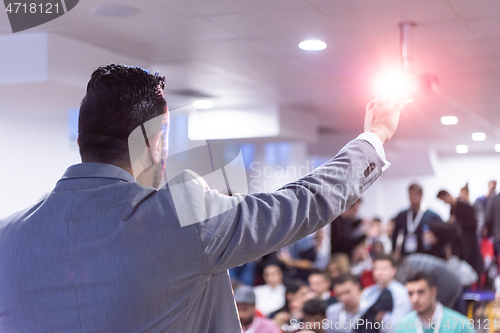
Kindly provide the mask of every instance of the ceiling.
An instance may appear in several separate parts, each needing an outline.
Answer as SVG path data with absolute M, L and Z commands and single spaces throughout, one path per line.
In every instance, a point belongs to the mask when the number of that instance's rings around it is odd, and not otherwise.
M 373 97 L 372 82 L 377 72 L 382 68 L 401 64 L 399 22 L 412 21 L 418 24 L 411 29 L 409 46 L 410 68 L 415 74 L 432 73 L 439 78 L 438 90 L 414 95 L 414 102 L 402 114 L 400 128 L 388 147 L 390 151 L 414 151 L 420 153 L 431 149 L 441 154 L 454 154 L 456 144 L 468 144 L 472 153 L 494 153 L 492 146 L 500 141 L 500 1 L 496 0 L 239 0 L 120 0 L 82 0 L 73 10 L 55 20 L 29 30 L 33 32 L 48 32 L 64 36 L 140 60 L 167 76 L 167 101 L 172 109 L 190 104 L 194 98 L 178 92 L 194 91 L 198 94 L 212 96 L 217 108 L 230 108 L 257 102 L 278 104 L 284 112 L 306 114 L 317 119 L 319 140 L 310 145 L 311 154 L 319 154 L 329 147 L 329 141 L 336 136 L 353 137 L 362 130 L 365 104 Z M 136 15 L 122 17 L 104 16 L 96 13 L 95 8 L 118 4 L 136 9 Z M 329 45 L 325 50 L 310 52 L 298 49 L 299 42 L 310 38 L 321 39 Z M 12 34 L 6 14 L 0 14 L 0 35 Z M 453 126 L 442 126 L 440 116 L 456 115 L 459 123 Z M 487 139 L 483 142 L 472 142 L 472 132 L 486 132 Z

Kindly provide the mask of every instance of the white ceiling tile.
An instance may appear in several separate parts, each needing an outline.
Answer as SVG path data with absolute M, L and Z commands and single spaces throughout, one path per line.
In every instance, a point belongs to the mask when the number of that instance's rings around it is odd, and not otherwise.
M 332 28 L 332 24 L 328 19 L 312 8 L 306 7 L 299 9 L 288 9 L 236 14 L 211 16 L 210 19 L 219 25 L 242 36 L 255 36 L 279 34 L 285 34 L 296 35 L 300 37 L 304 37 L 324 31 L 326 31 Z
M 479 1 L 461 0 L 447 0 L 441 2 L 450 8 L 450 10 L 455 12 L 463 18 L 481 18 L 490 17 L 499 19 L 500 15 L 500 2 L 496 0 L 483 0 Z
M 302 0 L 254 0 L 250 1 L 242 0 L 223 0 L 211 1 L 189 0 L 176 0 L 168 2 L 181 6 L 187 10 L 198 15 L 210 15 L 236 13 L 244 13 L 264 11 L 275 10 L 280 10 L 290 8 L 299 8 L 306 7 L 307 3 Z

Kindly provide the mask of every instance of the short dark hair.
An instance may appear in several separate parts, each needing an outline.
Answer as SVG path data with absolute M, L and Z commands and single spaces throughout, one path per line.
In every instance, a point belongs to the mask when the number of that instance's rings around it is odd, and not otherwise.
M 305 315 L 313 316 L 318 315 L 326 315 L 327 304 L 324 300 L 316 299 L 310 299 L 305 303 L 303 307 L 303 311 Z
M 340 275 L 333 280 L 333 285 L 334 287 L 337 285 L 343 284 L 350 281 L 361 288 L 361 284 L 359 279 L 355 275 L 346 273 Z
M 440 190 L 437 195 L 437 198 L 441 198 L 440 199 L 444 197 L 445 196 L 450 195 L 448 194 L 450 193 L 445 190 Z
M 407 278 L 406 283 L 415 282 L 423 280 L 425 280 L 430 288 L 435 287 L 436 287 L 436 283 L 434 277 L 430 274 L 426 272 L 422 271 L 418 271 L 413 274 Z
M 95 69 L 88 83 L 86 94 L 81 103 L 78 124 L 80 154 L 83 162 L 97 162 L 129 166 L 130 158 L 128 147 L 128 138 L 134 129 L 148 121 L 166 112 L 166 102 L 163 95 L 165 78 L 158 73 L 152 74 L 142 68 L 122 65 L 111 64 Z
M 295 279 L 286 284 L 286 293 L 292 293 L 294 294 L 298 292 L 302 287 L 307 286 L 307 285 L 304 281 L 297 279 Z
M 409 192 L 415 192 L 413 191 L 417 192 L 422 195 L 423 193 L 423 188 L 419 185 L 415 183 L 414 183 L 410 185 L 408 189 Z
M 395 268 L 397 268 L 397 263 L 393 256 L 386 254 L 383 254 L 376 256 L 373 261 L 374 263 L 377 261 L 389 261 L 391 265 Z
M 309 272 L 309 276 L 314 275 L 320 275 L 324 277 L 326 281 L 331 281 L 331 279 L 330 275 L 326 271 L 318 269 L 312 269 L 310 273 Z

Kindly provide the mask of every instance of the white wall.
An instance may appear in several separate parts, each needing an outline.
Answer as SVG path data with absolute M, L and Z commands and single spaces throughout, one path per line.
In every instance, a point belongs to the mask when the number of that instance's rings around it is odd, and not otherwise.
M 50 113 L 38 112 L 31 112 L 0 110 L 0 152 L 1 156 L 0 179 L 1 188 L 0 193 L 0 218 L 7 216 L 17 211 L 34 204 L 51 191 L 68 166 L 80 162 L 80 159 L 76 142 L 70 143 L 68 129 L 67 110 L 60 110 Z
M 373 187 L 364 194 L 364 202 L 360 211 L 361 216 L 368 217 L 379 216 L 386 220 L 392 218 L 401 210 L 409 207 L 409 203 L 407 191 L 409 185 L 414 182 L 420 183 L 424 190 L 424 196 L 423 201 L 429 209 L 433 210 L 446 220 L 449 218 L 449 207 L 436 198 L 437 192 L 442 189 L 449 191 L 454 196 L 458 196 L 460 190 L 468 181 L 471 202 L 474 202 L 476 198 L 486 193 L 488 180 L 500 180 L 500 154 L 496 155 L 469 155 L 443 156 L 437 157 L 434 164 L 435 174 L 424 176 L 386 177 L 382 176 Z

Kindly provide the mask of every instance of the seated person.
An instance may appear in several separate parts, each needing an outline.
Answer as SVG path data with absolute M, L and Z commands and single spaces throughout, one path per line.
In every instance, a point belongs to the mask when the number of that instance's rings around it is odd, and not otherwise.
M 307 301 L 304 305 L 303 310 L 303 317 L 300 323 L 297 325 L 299 329 L 297 332 L 304 333 L 325 333 L 324 326 L 324 322 L 326 319 L 326 310 L 327 306 L 324 300 L 317 299 L 312 299 Z
M 251 286 L 241 285 L 234 292 L 235 301 L 238 311 L 238 313 L 243 332 L 262 333 L 281 333 L 280 329 L 271 319 L 256 317 L 255 314 L 255 295 Z
M 394 258 L 388 255 L 383 255 L 376 258 L 373 263 L 373 277 L 376 284 L 365 289 L 361 297 L 361 308 L 363 313 L 372 307 L 376 303 L 384 290 L 388 290 L 392 296 L 393 310 L 381 312 L 374 317 L 381 320 L 386 324 L 380 330 L 380 332 L 393 332 L 400 319 L 411 311 L 411 306 L 407 291 L 405 287 L 394 279 L 397 272 L 397 267 Z
M 317 252 L 314 240 L 314 235 L 310 235 L 282 249 L 277 252 L 277 257 L 286 268 L 288 277 L 292 280 L 299 279 L 306 282 L 311 271 L 314 267 Z
M 358 278 L 351 274 L 342 274 L 336 278 L 333 282 L 335 294 L 338 302 L 328 307 L 326 311 L 327 323 L 326 333 L 351 333 L 355 327 L 352 324 L 357 322 L 361 315 L 360 303 L 361 297 L 361 285 Z
M 413 311 L 401 319 L 396 328 L 396 333 L 416 333 L 420 332 L 427 333 L 459 332 L 474 333 L 473 322 L 469 326 L 469 319 L 461 314 L 442 305 L 437 299 L 437 288 L 432 276 L 424 272 L 418 272 L 408 279 L 406 284 Z
M 281 308 L 285 305 L 285 295 L 286 289 L 283 283 L 283 272 L 279 266 L 272 264 L 264 267 L 263 277 L 266 284 L 254 287 L 254 291 L 256 296 L 256 307 L 263 315 L 268 316 L 273 312 Z
M 337 302 L 336 298 L 331 296 L 331 280 L 328 273 L 321 271 L 317 270 L 313 270 L 309 276 L 308 280 L 309 284 L 311 290 L 316 293 L 318 298 L 323 300 L 329 305 L 333 304 Z

